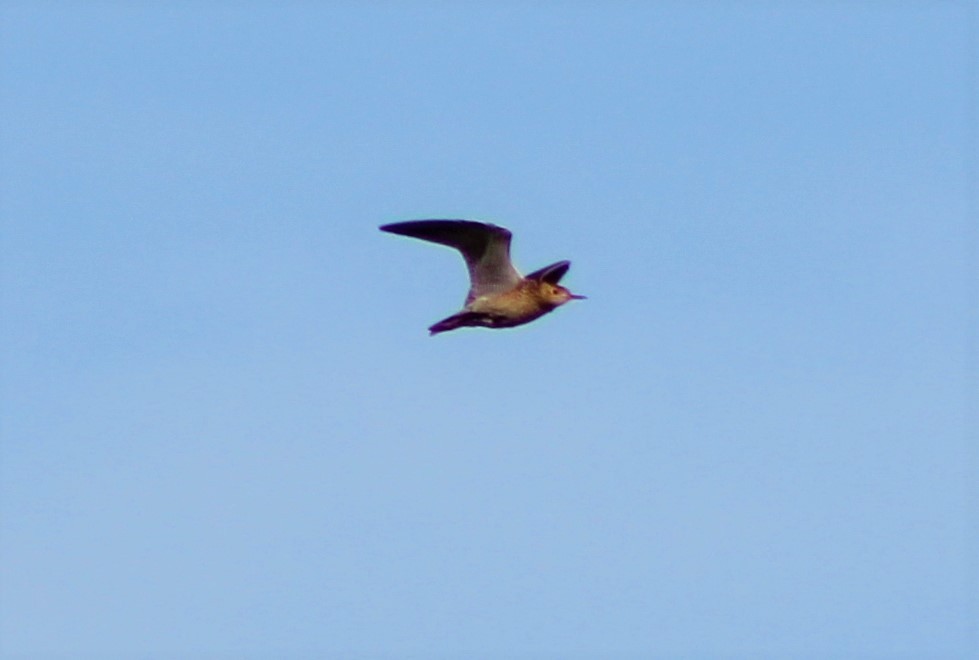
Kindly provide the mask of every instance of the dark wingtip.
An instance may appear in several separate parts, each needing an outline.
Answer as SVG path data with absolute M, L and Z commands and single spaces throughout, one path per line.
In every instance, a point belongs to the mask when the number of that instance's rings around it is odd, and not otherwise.
M 463 250 L 464 254 L 468 252 L 474 257 L 479 256 L 485 249 L 488 242 L 494 240 L 510 241 L 511 233 L 504 228 L 487 223 L 465 220 L 439 219 L 430 220 L 416 220 L 384 224 L 379 227 L 381 231 L 433 242 Z
M 557 284 L 570 268 L 571 262 L 564 260 L 550 265 L 533 272 L 526 276 L 527 279 L 541 281 L 553 284 Z

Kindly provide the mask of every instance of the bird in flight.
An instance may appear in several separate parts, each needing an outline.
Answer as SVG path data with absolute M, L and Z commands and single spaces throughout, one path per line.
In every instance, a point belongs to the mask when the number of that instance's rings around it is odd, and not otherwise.
M 570 261 L 560 261 L 522 277 L 511 262 L 509 252 L 512 233 L 508 229 L 491 224 L 464 220 L 418 220 L 382 225 L 382 231 L 442 244 L 460 250 L 465 260 L 470 274 L 470 288 L 462 310 L 432 325 L 429 329 L 431 335 L 467 326 L 494 328 L 508 328 L 531 322 L 573 299 L 584 299 L 586 296 L 576 295 L 558 284 L 570 267 Z

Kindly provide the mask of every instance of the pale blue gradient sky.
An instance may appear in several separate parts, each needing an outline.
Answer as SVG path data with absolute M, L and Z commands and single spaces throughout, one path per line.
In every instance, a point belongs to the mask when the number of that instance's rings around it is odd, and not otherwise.
M 977 652 L 975 359 L 975 95 L 976 18 L 970 3 L 548 3 L 6 3 L 0 4 L 0 208 L 2 215 L 2 462 L 0 466 L 0 656 L 35 658 L 602 657 L 967 657 Z M 458 309 L 465 292 L 463 262 L 449 250 L 379 233 L 381 223 L 424 217 L 469 217 L 511 227 L 517 264 L 527 271 L 567 257 L 574 264 L 564 283 L 590 297 L 516 331 L 469 330 L 428 338 L 425 327 Z

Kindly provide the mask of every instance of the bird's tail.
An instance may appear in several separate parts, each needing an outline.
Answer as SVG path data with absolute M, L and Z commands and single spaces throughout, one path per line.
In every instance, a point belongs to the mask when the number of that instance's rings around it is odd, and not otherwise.
M 463 311 L 446 318 L 432 325 L 429 329 L 431 335 L 453 330 L 460 327 L 473 326 L 483 326 L 487 325 L 485 314 L 468 311 Z

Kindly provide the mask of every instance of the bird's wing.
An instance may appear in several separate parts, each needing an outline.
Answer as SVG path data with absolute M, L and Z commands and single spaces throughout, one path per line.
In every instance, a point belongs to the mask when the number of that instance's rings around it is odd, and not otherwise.
M 567 272 L 571 265 L 570 261 L 564 260 L 545 267 L 527 275 L 525 279 L 542 281 L 552 284 L 557 284 L 560 280 Z
M 510 261 L 509 250 L 512 235 L 509 230 L 495 225 L 464 220 L 419 220 L 384 225 L 379 228 L 383 231 L 416 238 L 456 248 L 461 252 L 467 264 L 470 276 L 471 285 L 466 304 L 478 297 L 502 292 L 512 289 L 521 281 L 521 277 Z

